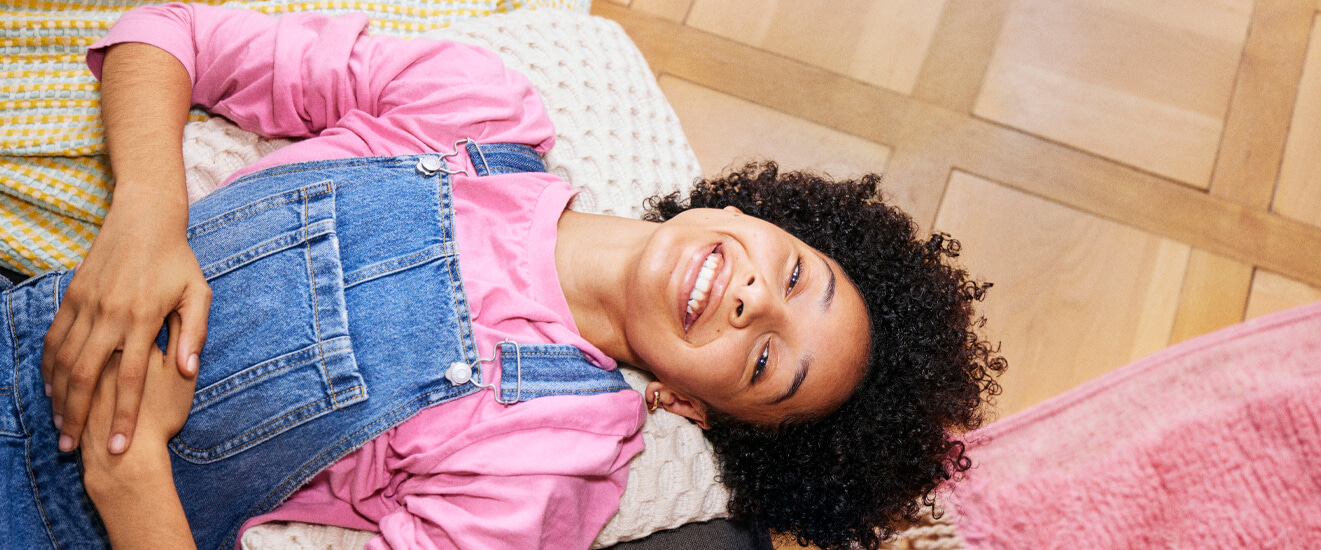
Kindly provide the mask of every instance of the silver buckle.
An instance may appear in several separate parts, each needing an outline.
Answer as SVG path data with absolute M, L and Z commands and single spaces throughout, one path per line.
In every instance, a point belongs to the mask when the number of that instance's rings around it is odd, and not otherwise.
M 459 361 L 451 363 L 445 373 L 445 377 L 455 386 L 462 385 L 470 382 L 478 388 L 489 388 L 493 390 L 495 402 L 505 405 L 511 405 L 517 403 L 521 400 L 521 348 L 518 343 L 507 338 L 496 344 L 490 357 L 484 358 L 480 357 L 472 363 L 467 363 Z M 488 384 L 472 378 L 473 373 L 478 374 L 477 379 L 485 379 L 481 376 L 480 367 L 481 363 L 491 362 L 500 356 L 500 346 L 505 343 L 515 345 L 516 361 L 516 368 L 517 386 L 516 397 L 510 401 L 503 401 L 500 396 L 500 389 L 493 384 Z
M 475 141 L 470 138 L 459 139 L 454 143 L 452 152 L 442 153 L 437 156 L 428 155 L 420 158 L 415 168 L 419 172 L 427 176 L 432 176 L 439 172 L 448 175 L 452 175 L 461 173 L 473 177 L 465 168 L 457 170 L 451 169 L 446 159 L 456 156 L 461 152 L 460 144 L 469 143 L 476 145 Z M 484 153 L 478 148 L 478 152 L 484 167 L 489 168 L 484 157 Z

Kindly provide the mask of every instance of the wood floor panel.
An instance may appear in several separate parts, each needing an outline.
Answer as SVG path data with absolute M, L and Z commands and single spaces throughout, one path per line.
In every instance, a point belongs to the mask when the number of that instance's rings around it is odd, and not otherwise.
M 1000 34 L 1000 39 L 974 112 L 981 116 L 1202 188 L 1208 186 L 1251 8 L 1249 0 L 1238 1 L 1236 10 L 1200 10 L 1207 2 L 1192 0 L 1160 3 L 1186 7 L 1182 9 L 1143 9 L 1128 1 L 1080 0 L 1022 0 L 1016 1 Z
M 784 171 L 804 169 L 827 173 L 836 178 L 854 177 L 869 173 L 885 173 L 890 148 L 798 118 L 670 76 L 661 76 L 660 87 L 676 111 L 705 175 L 717 175 L 734 166 L 757 160 L 775 160 Z
M 796 0 L 696 0 L 686 23 L 703 30 L 866 82 L 905 94 L 912 92 L 946 0 L 926 0 L 919 2 L 904 0 L 834 0 L 827 10 L 817 3 Z
M 1299 87 L 1273 207 L 1277 213 L 1312 225 L 1321 226 L 1321 142 L 1321 16 L 1316 16 L 1313 27 L 1311 44 L 1308 51 Z
M 1169 343 L 1173 344 L 1239 323 L 1243 321 L 1253 277 L 1253 269 L 1251 265 L 1198 249 L 1192 252 L 1179 297 L 1179 305 Z
M 1012 365 L 1001 380 L 1006 390 L 999 403 L 1006 414 L 1018 411 L 1166 346 L 1177 306 L 1178 293 L 1191 247 L 1093 216 L 957 171 L 952 177 L 935 227 L 948 232 L 963 243 L 961 262 L 976 278 L 994 282 L 983 307 L 992 341 L 1002 342 L 1002 352 Z
M 1308 42 L 1313 12 L 1309 0 L 1259 0 L 1254 10 L 1223 132 L 1210 188 L 1212 194 L 1254 209 L 1268 209 L 1275 189 L 1285 142 Z M 1201 250 L 1195 250 L 1183 287 L 1171 343 L 1175 343 L 1241 322 L 1248 302 L 1253 270 L 1251 265 Z
M 1312 25 L 1313 11 L 1308 0 L 1259 0 L 1256 5 L 1239 69 L 1219 149 L 1211 189 L 1212 193 L 1254 208 L 1267 209 L 1271 203 L 1290 125 L 1290 115 L 1299 96 L 1299 81 L 1302 74 Z M 1302 122 L 1321 123 L 1320 119 Z
M 1264 270 L 1258 270 L 1253 281 L 1251 294 L 1245 318 L 1250 319 L 1299 306 L 1321 301 L 1321 287 L 1310 286 Z
M 1253 209 L 1078 150 L 872 86 L 695 29 L 650 17 L 607 3 L 597 3 L 594 10 L 622 24 L 655 70 L 894 148 L 898 159 L 909 146 L 928 148 L 924 154 L 949 159 L 950 165 L 1057 202 L 1237 260 L 1270 269 L 1301 281 L 1321 284 L 1321 228 Z M 911 183 L 891 181 L 890 186 L 901 188 Z M 922 188 L 910 194 L 924 197 Z
M 997 41 L 1012 0 L 948 0 L 913 91 L 913 97 L 962 113 L 971 113 L 979 93 Z
M 677 22 L 683 22 L 694 0 L 631 0 L 631 7 L 641 12 L 657 16 L 670 21 Z

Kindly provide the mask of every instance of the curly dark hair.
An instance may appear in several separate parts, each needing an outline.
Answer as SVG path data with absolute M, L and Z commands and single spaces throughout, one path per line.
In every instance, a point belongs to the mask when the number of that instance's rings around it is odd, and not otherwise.
M 708 412 L 709 437 L 718 458 L 721 480 L 731 491 L 730 512 L 757 527 L 787 534 L 827 550 L 859 546 L 873 550 L 906 522 L 916 522 L 923 506 L 935 506 L 934 490 L 940 483 L 971 467 L 958 434 L 982 425 L 985 403 L 1001 391 L 995 377 L 1008 366 L 1004 358 L 976 332 L 984 322 L 972 308 L 991 284 L 979 284 L 947 261 L 959 254 L 958 242 L 939 232 L 923 242 L 916 237 L 916 226 L 909 216 L 878 197 L 879 175 L 838 182 L 808 172 L 782 173 L 770 162 L 750 164 L 719 178 L 700 181 L 686 199 L 677 193 L 648 200 L 646 220 L 664 221 L 687 209 L 732 206 L 780 227 L 835 260 L 864 297 L 870 320 L 870 352 L 864 377 L 841 407 L 820 418 L 791 420 L 776 426 L 755 425 L 716 410 Z

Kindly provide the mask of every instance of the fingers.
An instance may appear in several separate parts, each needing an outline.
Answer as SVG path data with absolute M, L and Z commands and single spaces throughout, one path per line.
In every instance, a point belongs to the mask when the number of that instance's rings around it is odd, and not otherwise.
M 81 352 L 90 331 L 90 321 L 82 317 L 69 320 L 59 342 L 52 342 L 50 335 L 46 336 L 46 341 L 51 348 L 43 353 L 43 371 L 47 362 L 51 365 L 49 373 L 45 378 L 51 394 L 52 410 L 57 428 L 62 427 L 62 423 L 68 379 Z
M 78 316 L 70 308 L 61 308 L 57 311 L 52 323 L 43 341 L 43 353 L 41 365 L 42 376 L 47 385 L 47 394 L 51 394 L 52 377 L 57 355 L 62 347 L 70 342 L 68 338 Z M 81 347 L 81 340 L 76 343 Z
M 194 376 L 198 373 L 200 353 L 205 343 L 207 332 L 207 323 L 212 293 L 208 285 L 204 283 L 189 286 L 177 310 L 176 325 L 170 327 L 169 332 L 172 340 L 177 333 L 179 345 L 174 358 L 183 376 Z
M 120 454 L 127 450 L 135 431 L 142 399 L 149 362 L 154 345 L 151 340 L 144 341 L 140 338 L 134 338 L 124 350 L 118 371 L 115 399 L 115 411 L 111 426 L 107 449 L 112 454 Z
M 90 407 L 92 395 L 99 380 L 102 371 L 111 354 L 115 351 L 118 343 L 116 338 L 101 333 L 90 336 L 79 352 L 63 388 L 57 379 L 54 390 L 57 394 L 63 389 L 62 400 L 63 404 L 62 413 L 61 434 L 58 447 L 63 451 L 71 451 L 78 446 Z

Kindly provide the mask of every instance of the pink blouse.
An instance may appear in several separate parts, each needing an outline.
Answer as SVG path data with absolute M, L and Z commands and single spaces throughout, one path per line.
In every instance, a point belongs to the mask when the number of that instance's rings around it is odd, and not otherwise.
M 528 144 L 543 152 L 553 146 L 554 129 L 536 91 L 523 75 L 506 68 L 493 53 L 463 44 L 368 36 L 366 15 L 332 17 L 308 12 L 277 17 L 198 5 L 171 4 L 136 9 L 124 15 L 88 53 L 87 62 L 98 78 L 107 47 L 124 42 L 146 42 L 170 52 L 187 70 L 193 82 L 193 102 L 261 136 L 305 138 L 271 154 L 231 177 L 291 162 L 364 156 L 451 152 L 457 139 Z M 498 405 L 488 390 L 427 409 L 322 472 L 275 510 L 245 523 L 293 520 L 379 531 L 367 548 L 586 548 L 618 507 L 632 457 L 641 451 L 642 399 L 636 392 L 540 398 L 512 406 Z M 605 370 L 616 363 L 580 337 L 559 285 L 553 257 L 558 219 L 576 191 L 551 174 L 511 174 L 478 178 L 456 175 L 453 187 L 460 261 L 479 350 L 485 356 L 505 337 L 523 343 L 561 343 L 577 346 Z M 498 367 L 487 363 L 486 373 L 498 376 Z

